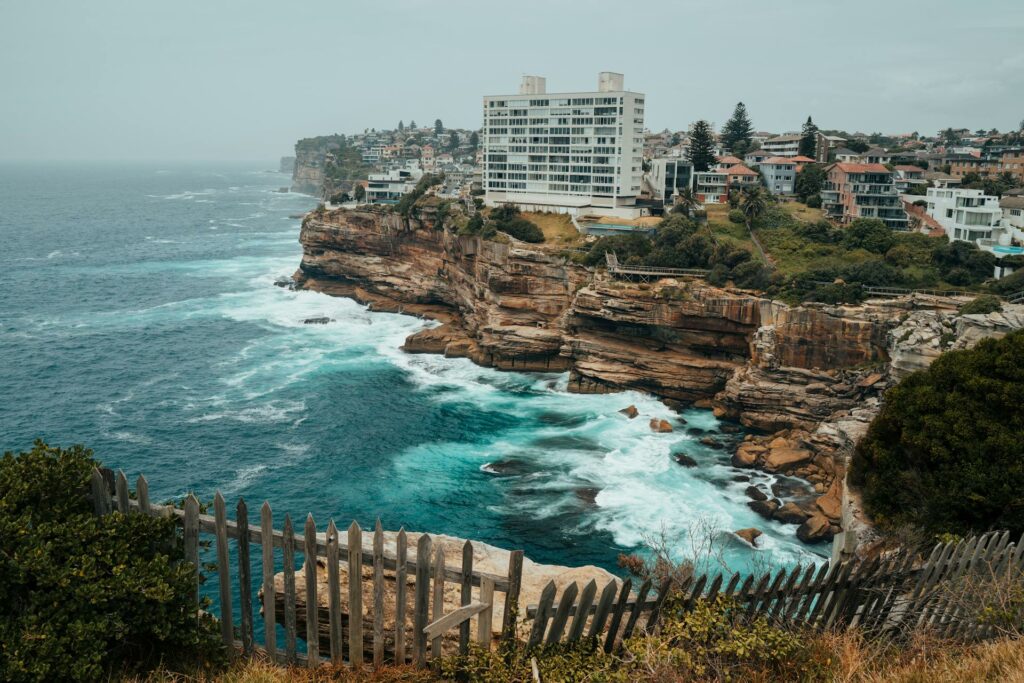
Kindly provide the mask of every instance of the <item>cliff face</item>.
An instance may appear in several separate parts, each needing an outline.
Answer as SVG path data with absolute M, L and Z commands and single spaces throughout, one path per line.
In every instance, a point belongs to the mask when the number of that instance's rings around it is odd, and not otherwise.
M 324 173 L 325 155 L 323 151 L 316 149 L 297 149 L 292 171 L 292 180 L 291 191 L 320 197 L 322 193 L 324 182 Z
M 789 307 L 748 294 L 715 288 L 701 283 L 664 280 L 653 286 L 612 281 L 569 262 L 557 252 L 510 240 L 505 243 L 461 236 L 435 225 L 432 208 L 424 207 L 410 220 L 371 206 L 357 210 L 326 212 L 309 216 L 300 233 L 305 255 L 296 278 L 302 287 L 358 298 L 382 309 L 426 313 L 446 323 L 408 338 L 405 350 L 468 357 L 483 365 L 520 370 L 570 370 L 570 390 L 592 393 L 636 388 L 676 401 L 714 400 L 718 412 L 760 429 L 809 428 L 838 409 L 848 409 L 876 390 L 875 383 L 863 384 L 867 365 L 887 362 L 886 335 L 897 314 L 831 307 Z

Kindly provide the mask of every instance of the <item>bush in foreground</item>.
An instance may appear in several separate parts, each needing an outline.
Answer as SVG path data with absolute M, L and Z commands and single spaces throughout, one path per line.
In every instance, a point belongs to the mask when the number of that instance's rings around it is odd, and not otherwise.
M 999 339 L 984 339 L 972 350 L 948 352 L 934 361 L 928 369 L 912 374 L 886 393 L 884 405 L 856 450 L 851 469 L 852 482 L 863 488 L 865 506 L 878 522 L 890 526 L 909 524 L 933 533 L 966 533 L 1005 528 L 1018 535 L 1024 530 L 1024 416 L 1024 330 Z
M 193 567 L 183 561 L 183 548 L 170 519 L 116 513 L 98 518 L 87 496 L 90 474 L 95 464 L 90 451 L 79 446 L 63 450 L 37 442 L 31 451 L 18 454 L 5 453 L 0 463 L 0 679 L 7 681 L 96 681 L 121 672 L 144 669 L 161 662 L 203 661 L 212 666 L 221 660 L 216 633 L 206 619 L 198 620 Z

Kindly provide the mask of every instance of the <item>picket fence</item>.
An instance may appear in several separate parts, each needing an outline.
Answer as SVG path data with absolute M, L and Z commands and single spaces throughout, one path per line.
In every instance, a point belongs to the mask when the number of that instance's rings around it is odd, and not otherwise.
M 718 573 L 689 577 L 679 582 L 643 580 L 634 595 L 634 579 L 610 580 L 601 590 L 593 579 L 581 588 L 574 582 L 561 590 L 552 581 L 543 588 L 537 605 L 526 606 L 524 624 L 517 623 L 523 566 L 523 551 L 511 551 L 506 575 L 489 574 L 473 569 L 473 543 L 464 543 L 461 567 L 448 568 L 442 546 L 422 533 L 411 558 L 404 529 L 397 534 L 394 553 L 384 552 L 384 535 L 378 520 L 369 550 L 364 547 L 362 529 L 353 521 L 343 536 L 332 520 L 321 534 L 311 514 L 299 536 L 287 514 L 281 530 L 275 529 L 271 505 L 262 503 L 259 526 L 249 524 L 245 499 L 238 499 L 234 520 L 228 520 L 225 500 L 218 491 L 213 501 L 214 515 L 203 514 L 197 497 L 189 494 L 181 508 L 150 503 L 146 478 L 139 475 L 133 497 L 125 473 L 98 468 L 92 472 L 91 492 L 96 514 L 135 513 L 174 517 L 182 529 L 186 560 L 195 566 L 197 598 L 201 582 L 200 535 L 210 535 L 215 546 L 219 596 L 218 618 L 224 645 L 249 657 L 258 650 L 272 660 L 315 667 L 326 662 L 356 666 L 412 662 L 421 667 L 445 653 L 470 651 L 471 621 L 476 620 L 476 644 L 491 649 L 496 595 L 504 594 L 504 614 L 499 636 L 505 646 L 526 647 L 591 639 L 609 652 L 639 630 L 648 634 L 657 630 L 667 598 L 674 594 L 673 609 L 690 610 L 700 601 L 727 598 L 743 618 L 765 617 L 775 623 L 823 629 L 859 627 L 868 631 L 910 631 L 927 627 L 944 636 L 975 640 L 995 635 L 995 625 L 979 622 L 948 587 L 958 580 L 979 572 L 988 577 L 1021 577 L 1024 572 L 1024 537 L 1012 543 L 1008 532 L 996 532 L 935 546 L 925 561 L 909 549 L 866 561 L 810 564 L 759 576 Z M 262 570 L 259 600 L 262 610 L 264 643 L 255 643 L 253 580 L 250 561 L 253 543 L 260 546 Z M 393 628 L 385 629 L 385 571 L 394 572 Z M 327 608 L 320 607 L 317 558 L 326 558 Z M 305 558 L 305 595 L 296 594 L 295 554 Z M 363 563 L 372 568 L 372 605 L 363 606 Z M 445 613 L 445 585 L 457 586 L 461 605 Z M 347 562 L 347 609 L 343 609 L 340 565 Z M 236 633 L 233 612 L 233 587 L 238 586 L 240 622 Z M 275 588 L 275 569 L 278 565 L 283 575 L 283 597 Z M 300 619 L 304 624 L 305 654 L 297 648 Z M 284 630 L 283 649 L 276 640 L 279 620 Z M 409 577 L 414 578 L 412 597 L 406 592 Z M 236 566 L 231 564 L 231 540 L 235 545 Z

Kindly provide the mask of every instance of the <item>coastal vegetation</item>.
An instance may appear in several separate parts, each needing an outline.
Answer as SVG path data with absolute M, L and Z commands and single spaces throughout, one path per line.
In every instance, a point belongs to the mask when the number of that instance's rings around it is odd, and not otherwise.
M 935 534 L 960 534 L 989 529 L 1007 529 L 1018 536 L 1024 529 L 1024 462 L 1021 458 L 1024 426 L 1024 332 L 1018 331 L 999 339 L 983 339 L 974 349 L 945 352 L 926 369 L 910 375 L 886 393 L 882 409 L 857 447 L 851 469 L 851 483 L 862 488 L 866 509 L 878 523 L 890 529 L 908 525 Z
M 212 619 L 196 614 L 202 606 L 196 599 L 194 566 L 183 561 L 183 547 L 171 519 L 115 513 L 98 518 L 87 495 L 91 471 L 96 464 L 91 451 L 79 446 L 61 450 L 37 441 L 30 451 L 4 454 L 0 462 L 0 679 L 7 681 L 94 681 L 164 665 L 207 668 L 218 666 L 224 659 Z

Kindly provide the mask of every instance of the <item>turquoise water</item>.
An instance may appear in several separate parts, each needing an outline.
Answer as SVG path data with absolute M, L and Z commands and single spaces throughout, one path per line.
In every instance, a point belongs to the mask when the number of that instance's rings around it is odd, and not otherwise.
M 1005 246 L 1001 246 L 997 245 L 992 247 L 993 252 L 1003 254 L 1024 254 L 1024 247 Z
M 718 424 L 708 411 L 688 411 L 674 434 L 652 434 L 647 419 L 675 417 L 661 402 L 636 392 L 591 397 L 566 393 L 566 375 L 515 374 L 480 368 L 463 359 L 404 354 L 397 349 L 407 335 L 432 323 L 405 316 L 370 312 L 353 301 L 274 287 L 275 278 L 293 273 L 300 261 L 299 220 L 289 217 L 313 207 L 310 197 L 274 192 L 289 179 L 258 165 L 102 165 L 0 166 L 0 367 L 0 448 L 26 450 L 37 436 L 53 444 L 86 443 L 109 466 L 147 475 L 154 499 L 177 498 L 192 490 L 206 500 L 218 489 L 232 502 L 243 495 L 251 506 L 270 499 L 278 518 L 313 513 L 323 529 L 331 516 L 344 525 L 354 518 L 367 527 L 379 516 L 386 527 L 442 532 L 524 550 L 534 561 L 615 567 L 616 553 L 635 550 L 663 530 L 676 556 L 712 560 L 697 541 L 710 527 L 729 563 L 738 568 L 793 561 L 808 552 L 794 537 L 794 527 L 764 521 L 751 512 L 727 453 L 701 445 L 694 430 L 716 431 Z M 753 551 L 729 540 L 726 531 L 750 526 L 766 531 L 762 549 Z M 681 468 L 670 456 L 682 450 L 701 463 L 694 469 Z M 630 421 L 617 411 L 635 403 L 643 417 Z M 330 316 L 330 325 L 304 325 L 304 318 Z

